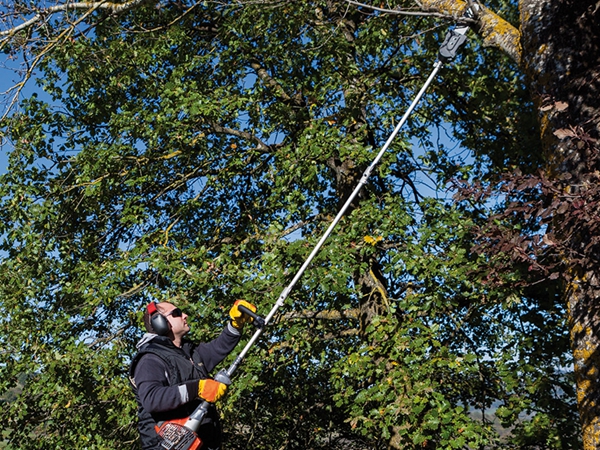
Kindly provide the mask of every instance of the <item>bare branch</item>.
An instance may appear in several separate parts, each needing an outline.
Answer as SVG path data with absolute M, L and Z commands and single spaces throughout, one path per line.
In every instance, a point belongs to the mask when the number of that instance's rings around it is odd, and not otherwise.
M 382 12 L 390 14 L 402 15 L 417 16 L 431 16 L 443 18 L 447 19 L 453 17 L 445 14 L 420 10 L 421 11 L 416 11 L 400 9 L 388 9 L 374 6 L 352 0 L 347 0 L 348 3 L 353 5 L 358 6 L 369 9 L 375 11 Z
M 0 36 L 5 36 L 3 40 L 22 30 L 30 27 L 34 24 L 54 14 L 71 10 L 88 10 L 92 11 L 100 9 L 105 10 L 109 10 L 114 13 L 120 13 L 129 10 L 142 3 L 147 0 L 131 0 L 125 3 L 115 3 L 105 0 L 97 2 L 69 2 L 65 4 L 53 6 L 40 10 L 35 16 L 19 25 L 7 30 L 0 31 Z
M 256 151 L 264 151 L 269 150 L 270 146 L 255 135 L 251 133 L 243 131 L 237 130 L 222 126 L 212 121 L 208 121 L 210 125 L 215 132 L 216 133 L 220 133 L 227 134 L 245 139 L 257 143 Z

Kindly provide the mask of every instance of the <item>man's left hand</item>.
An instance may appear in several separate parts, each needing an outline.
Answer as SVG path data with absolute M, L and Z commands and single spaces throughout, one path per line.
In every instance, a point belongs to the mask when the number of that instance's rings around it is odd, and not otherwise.
M 238 306 L 243 306 L 256 313 L 257 308 L 255 306 L 244 300 L 237 300 L 234 304 L 229 313 L 231 318 L 231 322 L 234 327 L 238 329 L 242 329 L 245 323 L 249 323 L 253 321 L 253 318 L 243 313 L 239 310 Z

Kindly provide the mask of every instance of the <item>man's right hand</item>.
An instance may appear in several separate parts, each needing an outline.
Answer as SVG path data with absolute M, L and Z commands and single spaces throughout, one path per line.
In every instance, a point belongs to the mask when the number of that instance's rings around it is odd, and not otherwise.
M 203 379 L 199 381 L 198 392 L 199 397 L 208 402 L 213 403 L 220 399 L 225 393 L 227 389 L 227 385 L 224 384 L 211 379 Z

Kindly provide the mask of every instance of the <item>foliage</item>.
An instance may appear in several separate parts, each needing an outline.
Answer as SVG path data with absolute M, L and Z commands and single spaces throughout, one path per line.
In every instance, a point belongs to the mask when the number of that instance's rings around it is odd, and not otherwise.
M 1 124 L 12 145 L 9 169 L 0 179 L 2 252 L 1 283 L 2 394 L 25 375 L 23 391 L 0 412 L 10 429 L 9 448 L 136 449 L 135 406 L 127 379 L 127 365 L 140 335 L 140 310 L 150 300 L 172 300 L 194 317 L 193 338 L 210 339 L 218 333 L 233 299 L 243 297 L 267 312 L 308 255 L 392 129 L 400 110 L 407 106 L 427 76 L 448 23 L 428 16 L 414 21 L 327 1 L 196 3 L 182 2 L 146 3 L 119 16 L 98 10 L 40 64 L 40 83 L 52 102 L 33 96 Z M 519 73 L 501 54 L 484 54 L 473 41 L 426 98 L 276 318 L 243 365 L 222 407 L 229 448 L 466 448 L 503 446 L 490 418 L 496 409 L 504 427 L 519 425 L 515 448 L 531 448 L 526 436 L 549 436 L 547 448 L 575 448 L 577 440 L 567 341 L 563 307 L 552 291 L 492 284 L 482 274 L 489 263 L 484 254 L 471 253 L 472 227 L 483 223 L 487 214 L 438 199 L 420 184 L 428 174 L 442 183 L 469 174 L 490 175 L 513 164 L 532 167 L 537 162 L 522 147 L 534 118 Z M 449 147 L 431 141 L 431 128 L 449 121 L 467 148 L 478 149 L 470 167 L 452 155 Z M 60 27 L 44 29 L 45 40 L 59 39 Z M 410 138 L 420 139 L 423 155 L 409 145 Z M 509 273 L 518 282 L 521 271 Z

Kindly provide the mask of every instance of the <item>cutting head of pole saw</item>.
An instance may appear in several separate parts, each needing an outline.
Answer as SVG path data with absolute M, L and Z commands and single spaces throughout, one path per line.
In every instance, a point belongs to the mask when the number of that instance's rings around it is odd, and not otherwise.
M 439 50 L 438 56 L 438 60 L 444 63 L 452 61 L 455 57 L 459 48 L 466 40 L 466 36 L 460 33 L 462 30 L 462 28 L 465 28 L 465 33 L 468 27 L 463 27 L 452 30 L 450 30 L 447 35 Z
M 449 31 L 438 52 L 438 60 L 444 63 L 450 62 L 456 57 L 458 49 L 463 45 L 466 40 L 466 33 L 469 28 L 468 21 L 464 21 L 455 28 Z M 464 16 L 465 19 L 474 19 L 475 15 L 471 7 L 468 7 Z M 477 11 L 480 7 L 475 3 L 473 3 L 473 6 Z

